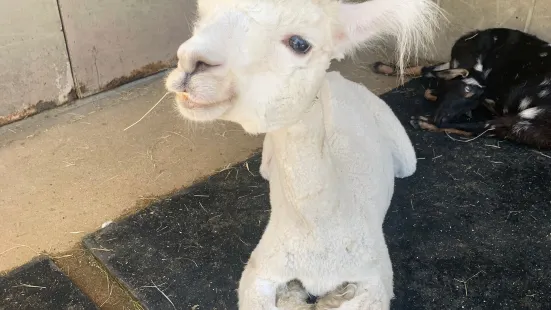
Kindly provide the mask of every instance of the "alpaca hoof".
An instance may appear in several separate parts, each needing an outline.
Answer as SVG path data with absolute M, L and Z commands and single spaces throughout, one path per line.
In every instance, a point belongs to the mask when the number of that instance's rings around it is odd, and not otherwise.
M 339 308 L 343 303 L 352 300 L 356 295 L 357 285 L 350 283 L 345 283 L 333 291 L 319 298 L 316 304 L 316 310 L 335 309 Z
M 302 285 L 299 280 L 292 280 L 282 287 L 278 288 L 277 293 L 277 300 L 276 304 L 279 309 L 297 309 L 297 307 L 304 307 L 305 310 L 308 304 L 309 295 Z

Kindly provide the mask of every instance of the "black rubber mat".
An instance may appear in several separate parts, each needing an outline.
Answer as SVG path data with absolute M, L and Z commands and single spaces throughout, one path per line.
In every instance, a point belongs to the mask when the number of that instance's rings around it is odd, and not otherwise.
M 4 276 L 0 277 L 0 309 L 5 310 L 19 309 L 24 310 L 89 310 L 98 309 L 57 267 L 50 259 L 43 257 L 39 257 L 31 262 L 16 269 Z
M 413 130 L 406 124 L 410 117 L 433 109 L 423 98 L 424 86 L 417 80 L 382 96 L 406 125 L 419 157 L 417 174 L 409 178 L 397 181 L 394 199 L 384 227 L 394 267 L 396 296 L 392 309 L 551 309 L 551 254 L 551 190 L 551 159 L 544 154 L 506 142 L 482 138 L 468 142 L 458 142 L 444 135 Z M 259 156 L 253 156 L 250 160 L 210 177 L 206 181 L 146 209 L 87 238 L 84 243 L 131 291 L 149 309 L 224 309 L 236 309 L 236 288 L 244 264 L 259 238 L 269 216 L 268 187 L 258 174 Z
M 114 223 L 97 233 L 85 239 L 84 243 L 133 294 L 149 309 L 190 309 L 197 305 L 202 309 L 236 309 L 236 285 L 239 280 L 243 266 L 260 237 L 269 215 L 268 184 L 258 175 L 259 157 L 255 156 L 246 162 L 212 176 L 202 183 L 158 203 L 119 223 Z
M 396 298 L 392 309 L 551 309 L 551 268 L 551 159 L 549 155 L 507 142 L 503 142 L 490 138 L 481 138 L 468 142 L 455 141 L 444 134 L 424 132 L 408 128 L 407 121 L 410 116 L 433 110 L 432 103 L 423 100 L 424 87 L 418 80 L 383 96 L 404 123 L 413 142 L 419 159 L 417 172 L 411 177 L 397 181 L 394 199 L 385 224 L 385 230 L 394 268 Z

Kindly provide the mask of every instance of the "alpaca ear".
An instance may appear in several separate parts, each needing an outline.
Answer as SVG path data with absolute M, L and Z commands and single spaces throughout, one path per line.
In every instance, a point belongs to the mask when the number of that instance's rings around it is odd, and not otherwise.
M 335 58 L 341 59 L 348 53 L 354 50 L 359 45 L 376 36 L 376 30 L 369 26 L 377 20 L 377 6 L 381 6 L 374 0 L 361 3 L 339 3 L 339 13 L 338 17 L 340 26 L 334 35 L 334 40 L 336 44 L 336 53 Z M 372 6 L 375 10 L 371 10 Z
M 440 11 L 435 3 L 431 0 L 370 0 L 360 3 L 339 3 L 338 26 L 333 36 L 336 46 L 334 58 L 341 58 L 353 51 L 360 46 L 372 40 L 389 36 L 395 37 L 397 41 L 397 50 L 400 59 L 412 52 L 414 48 L 424 48 L 431 43 L 433 32 L 436 26 Z

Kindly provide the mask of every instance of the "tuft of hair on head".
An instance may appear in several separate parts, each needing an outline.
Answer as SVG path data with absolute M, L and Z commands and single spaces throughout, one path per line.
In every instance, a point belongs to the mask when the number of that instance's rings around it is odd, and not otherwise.
M 396 66 L 400 80 L 404 79 L 404 70 L 412 63 L 417 63 L 421 55 L 431 54 L 434 47 L 434 39 L 436 30 L 440 28 L 442 21 L 448 21 L 444 12 L 433 0 L 369 0 L 362 3 L 341 3 L 340 21 L 345 27 L 345 33 L 350 41 L 339 50 L 345 55 L 359 48 L 368 47 L 376 40 L 388 41 L 389 38 L 395 41 Z

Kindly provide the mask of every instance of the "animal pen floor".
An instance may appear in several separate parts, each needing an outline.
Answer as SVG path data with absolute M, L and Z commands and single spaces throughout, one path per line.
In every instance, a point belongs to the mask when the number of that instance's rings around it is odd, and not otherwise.
M 262 146 L 262 137 L 246 135 L 239 126 L 226 123 L 192 124 L 182 119 L 175 110 L 170 99 L 166 99 L 139 123 L 126 131 L 122 130 L 142 117 L 164 94 L 163 73 L 76 102 L 0 128 L 0 275 L 1 286 L 10 287 L 1 276 L 41 254 L 52 259 L 62 272 L 96 304 L 107 310 L 140 309 L 136 301 L 82 244 L 83 237 L 99 229 L 104 222 L 133 214 L 159 198 L 191 185 L 196 181 L 234 163 L 245 160 Z M 375 76 L 363 65 L 384 57 L 367 54 L 358 54 L 356 62 L 349 60 L 334 64 L 333 68 L 342 72 L 346 77 L 366 85 L 375 93 L 380 94 L 390 90 L 398 84 L 396 78 Z M 64 283 L 54 269 L 43 263 L 37 269 L 25 267 L 30 273 L 43 273 L 49 267 L 55 283 Z M 36 293 L 31 287 L 18 286 L 17 295 L 21 297 Z M 57 289 L 51 282 L 48 288 Z M 0 301 L 0 310 L 6 307 Z M 15 281 L 23 281 L 18 275 Z M 73 289 L 72 285 L 62 289 Z M 49 309 L 45 304 L 41 309 Z
M 432 109 L 422 96 L 424 88 L 420 80 L 415 80 L 382 96 L 402 120 L 415 146 L 419 158 L 418 169 L 414 176 L 397 181 L 395 193 L 384 227 L 395 273 L 395 295 L 391 309 L 545 309 L 550 307 L 551 266 L 551 190 L 551 154 L 539 152 L 509 143 L 482 137 L 472 141 L 458 141 L 445 135 L 414 130 L 408 124 L 409 117 Z M 93 253 L 100 270 L 106 270 L 106 291 L 120 290 L 129 292 L 127 300 L 104 308 L 121 309 L 131 304 L 133 308 L 160 309 L 236 309 L 236 286 L 244 263 L 260 237 L 269 215 L 268 186 L 258 174 L 259 155 L 255 154 L 246 160 L 206 178 L 193 186 L 156 201 L 144 209 L 87 236 L 82 251 Z M 15 304 L 32 309 L 31 303 L 42 309 L 66 309 L 62 305 L 81 305 L 73 309 L 94 309 L 93 305 L 52 265 L 40 260 L 0 278 L 0 309 L 13 309 Z M 33 268 L 53 269 L 34 273 L 55 276 L 57 280 L 47 281 L 48 277 L 29 276 Z M 50 307 L 52 291 L 64 291 L 55 306 Z M 80 270 L 63 270 L 74 275 Z
M 551 272 L 548 267 L 551 263 L 551 224 L 548 217 L 551 201 L 551 157 L 511 144 L 483 138 L 469 142 L 457 142 L 444 135 L 412 130 L 407 126 L 419 157 L 418 172 L 412 177 L 397 181 L 395 196 L 386 221 L 385 230 L 394 266 L 396 299 L 392 309 L 542 309 L 550 306 Z M 195 306 L 205 309 L 236 309 L 235 289 L 244 263 L 260 237 L 269 215 L 268 186 L 258 174 L 259 158 L 257 154 L 246 161 L 212 176 L 193 187 L 161 201 L 126 219 L 88 237 L 85 246 L 149 309 L 169 309 L 173 304 L 182 309 L 191 309 Z M 383 96 L 406 125 L 410 115 L 418 114 L 426 104 L 422 98 L 423 88 L 419 81 L 414 81 Z

